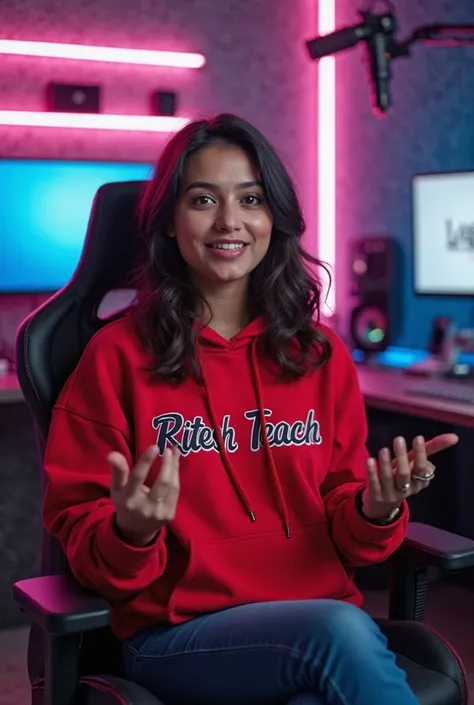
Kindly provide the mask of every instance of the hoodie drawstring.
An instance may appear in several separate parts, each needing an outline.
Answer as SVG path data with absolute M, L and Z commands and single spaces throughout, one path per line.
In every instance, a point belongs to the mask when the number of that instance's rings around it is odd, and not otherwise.
M 202 355 L 199 355 L 199 361 L 204 384 L 205 398 L 209 415 L 215 434 L 219 450 L 224 466 L 249 518 L 254 522 L 256 521 L 255 513 L 252 510 L 248 496 L 235 472 L 226 449 L 222 435 L 221 429 L 218 423 L 217 418 L 211 399 L 204 371 Z
M 283 490 L 266 431 L 266 422 L 260 376 L 258 371 L 257 348 L 257 337 L 252 341 L 251 348 L 251 369 L 256 395 L 262 433 L 262 438 L 275 489 L 280 511 L 283 521 L 284 528 L 287 538 L 290 538 L 291 534 L 288 509 Z
M 289 514 L 281 483 L 266 432 L 266 423 L 261 385 L 258 369 L 258 363 L 256 349 L 257 337 L 251 343 L 250 357 L 252 378 L 254 386 L 259 414 L 263 443 L 280 512 L 282 517 L 285 534 L 289 539 L 291 535 L 289 520 Z M 204 370 L 203 357 L 198 345 L 198 356 L 204 385 L 205 399 L 209 415 L 215 434 L 217 443 L 222 460 L 227 473 L 245 510 L 251 521 L 256 522 L 256 516 L 251 507 L 249 498 L 236 473 L 224 444 L 222 433 L 212 401 Z

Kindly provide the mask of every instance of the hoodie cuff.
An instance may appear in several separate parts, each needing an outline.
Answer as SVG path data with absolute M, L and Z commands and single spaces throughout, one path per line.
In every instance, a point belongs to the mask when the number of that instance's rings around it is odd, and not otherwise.
M 408 514 L 409 514 L 407 502 L 404 500 L 400 508 L 400 514 L 393 522 L 383 525 L 372 523 L 362 515 L 357 506 L 357 497 L 360 491 L 360 487 L 355 495 L 347 498 L 346 503 L 346 519 L 352 535 L 355 540 L 361 543 L 376 543 L 390 538 L 396 535 L 402 530 L 404 531 L 408 521 Z
M 151 562 L 157 561 L 159 553 L 158 549 L 164 541 L 165 535 L 165 529 L 161 529 L 152 543 L 142 547 L 132 546 L 121 539 L 115 529 L 115 514 L 113 513 L 102 522 L 98 529 L 98 544 L 104 561 L 114 570 L 121 575 L 136 575 L 149 567 Z

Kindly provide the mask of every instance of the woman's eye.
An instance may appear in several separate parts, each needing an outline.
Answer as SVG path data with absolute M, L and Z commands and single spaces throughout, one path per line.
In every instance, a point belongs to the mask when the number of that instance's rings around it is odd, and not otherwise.
M 213 202 L 213 200 L 210 196 L 204 195 L 200 195 L 196 197 L 192 201 L 194 205 L 202 206 L 206 206 Z
M 263 203 L 263 198 L 260 196 L 250 194 L 246 196 L 245 195 L 244 201 L 247 205 L 256 206 L 254 205 L 259 205 Z
M 204 207 L 215 203 L 215 199 L 209 195 L 201 194 L 202 195 L 195 196 L 192 200 L 192 204 L 199 207 Z M 243 203 L 248 206 L 256 206 L 262 204 L 264 200 L 261 196 L 254 194 L 249 194 L 244 196 L 242 200 Z

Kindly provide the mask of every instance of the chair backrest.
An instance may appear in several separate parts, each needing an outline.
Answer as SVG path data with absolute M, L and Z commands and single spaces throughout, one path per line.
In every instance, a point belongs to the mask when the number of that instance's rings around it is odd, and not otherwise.
M 58 292 L 25 319 L 18 330 L 16 345 L 16 371 L 26 402 L 33 414 L 37 435 L 40 458 L 42 459 L 53 407 L 63 386 L 77 364 L 90 338 L 108 319 L 101 319 L 98 314 L 100 304 L 106 294 L 112 291 L 130 287 L 133 272 L 146 256 L 146 248 L 137 228 L 137 204 L 144 182 L 123 182 L 103 185 L 97 192 L 93 204 L 80 261 L 70 281 Z M 66 567 L 58 542 L 44 532 L 41 568 L 43 574 L 56 574 L 64 571 Z
M 40 458 L 42 462 L 53 407 L 63 386 L 77 364 L 92 335 L 111 319 L 99 318 L 99 307 L 104 297 L 111 291 L 130 288 L 133 272 L 146 256 L 146 248 L 137 228 L 137 204 L 145 182 L 123 182 L 103 185 L 97 192 L 93 204 L 80 261 L 69 283 L 25 319 L 18 330 L 16 345 L 16 371 L 25 400 L 33 414 Z M 59 542 L 44 531 L 41 561 L 41 573 L 45 575 L 66 572 L 67 564 Z M 30 636 L 28 667 L 31 683 L 44 673 L 44 648 L 42 634 L 33 626 Z M 107 648 L 101 647 L 104 634 L 95 636 L 91 649 L 82 649 L 93 656 L 87 660 L 99 663 L 101 654 L 116 652 L 106 633 Z
M 97 192 L 93 204 L 81 257 L 75 272 L 69 283 L 22 322 L 17 335 L 16 352 L 16 368 L 21 388 L 43 439 L 47 436 L 53 406 L 65 382 L 77 364 L 84 349 L 93 334 L 106 322 L 98 317 L 98 308 L 104 296 L 110 291 L 129 287 L 133 270 L 146 255 L 145 245 L 138 233 L 136 212 L 138 199 L 144 182 L 123 182 L 103 185 Z

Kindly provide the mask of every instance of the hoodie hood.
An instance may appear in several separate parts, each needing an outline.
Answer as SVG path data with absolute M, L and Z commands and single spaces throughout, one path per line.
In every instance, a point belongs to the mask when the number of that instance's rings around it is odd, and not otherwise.
M 198 329 L 198 342 L 200 346 L 207 348 L 206 352 L 214 350 L 223 352 L 242 349 L 250 346 L 254 340 L 261 336 L 266 330 L 265 317 L 261 316 L 254 319 L 243 329 L 229 340 L 223 337 L 208 325 L 201 325 Z

